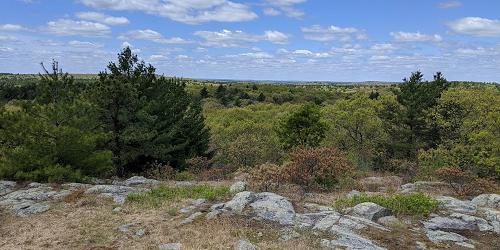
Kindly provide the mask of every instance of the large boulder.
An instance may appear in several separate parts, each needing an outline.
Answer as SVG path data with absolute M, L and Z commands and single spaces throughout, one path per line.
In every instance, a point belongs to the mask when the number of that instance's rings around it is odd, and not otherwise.
M 128 179 L 123 182 L 124 185 L 133 187 L 136 186 L 155 186 L 160 184 L 162 182 L 153 179 L 149 179 L 142 176 L 134 176 Z
M 500 211 L 496 210 L 497 209 L 485 208 L 480 208 L 479 213 L 484 219 L 486 219 L 489 224 L 493 227 L 493 231 L 498 234 L 500 234 Z
M 353 207 L 352 212 L 353 215 L 368 219 L 373 221 L 377 221 L 380 217 L 388 216 L 392 214 L 390 210 L 377 204 L 370 202 L 364 202 L 366 203 L 361 203 Z
M 480 232 L 489 231 L 493 231 L 493 226 L 489 225 L 487 221 L 481 218 L 464 214 L 457 213 L 453 213 L 448 217 L 443 217 L 439 216 L 432 218 L 428 221 L 424 222 L 424 226 L 428 229 L 435 230 L 463 230 L 482 231 Z
M 252 203 L 249 204 L 256 216 L 262 219 L 277 222 L 282 225 L 293 225 L 294 223 L 295 212 L 292 204 L 285 198 L 279 195 L 273 193 L 267 192 L 256 194 L 255 199 Z
M 484 207 L 489 207 L 491 208 L 500 209 L 500 195 L 496 194 L 483 194 L 474 198 L 471 202 L 477 206 Z
M 242 214 L 242 213 L 246 206 L 255 200 L 255 193 L 247 191 L 246 191 L 238 193 L 234 196 L 232 200 L 228 201 L 223 207 L 224 210 L 227 210 L 237 214 Z
M 340 247 L 348 249 L 352 249 L 375 250 L 382 250 L 386 248 L 375 245 L 372 241 L 357 234 L 350 232 L 339 232 L 337 235 L 338 239 L 333 240 L 329 240 L 325 239 L 321 240 L 321 244 L 323 247 L 337 249 Z
M 111 197 L 115 203 L 122 204 L 124 203 L 126 198 L 129 194 L 145 192 L 149 190 L 150 189 L 136 187 L 132 187 L 116 185 L 96 185 L 86 190 L 85 194 L 98 194 L 105 197 Z
M 427 230 L 426 233 L 428 239 L 435 243 L 446 242 L 446 241 L 457 242 L 464 242 L 468 240 L 467 238 L 459 234 L 451 232 L 447 232 L 438 230 Z
M 42 213 L 48 210 L 49 210 L 50 207 L 51 206 L 45 203 L 36 203 L 28 201 L 14 205 L 12 209 L 15 215 L 22 217 L 28 217 L 26 216 Z
M 469 201 L 463 201 L 452 197 L 444 196 L 440 196 L 435 199 L 440 203 L 440 208 L 460 213 L 470 213 L 472 214 L 476 212 L 476 205 L 473 203 Z

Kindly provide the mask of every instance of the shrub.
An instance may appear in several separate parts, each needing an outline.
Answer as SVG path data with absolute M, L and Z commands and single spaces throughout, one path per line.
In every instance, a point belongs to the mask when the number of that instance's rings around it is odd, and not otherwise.
M 214 162 L 210 159 L 206 157 L 199 156 L 190 159 L 185 163 L 187 163 L 188 171 L 194 174 L 199 174 L 203 172 L 204 171 L 209 169 L 213 163 Z
M 233 169 L 227 166 L 223 166 L 221 167 L 213 167 L 202 172 L 198 175 L 200 180 L 205 181 L 220 181 L 228 178 L 233 171 Z
M 418 193 L 408 195 L 398 194 L 391 196 L 384 196 L 380 195 L 374 196 L 367 196 L 365 195 L 355 196 L 351 198 L 346 198 L 337 200 L 334 205 L 335 207 L 340 208 L 351 207 L 361 203 L 368 202 L 372 202 L 389 209 L 396 215 L 408 215 L 420 217 L 423 216 L 427 216 L 438 209 L 439 202 L 433 198 L 425 194 Z
M 285 166 L 290 181 L 301 186 L 307 190 L 314 187 L 324 189 L 329 189 L 337 185 L 343 179 L 353 177 L 355 169 L 343 153 L 336 149 L 332 148 L 320 148 L 318 149 L 297 149 L 290 154 L 291 160 L 292 161 Z
M 260 191 L 269 191 L 273 188 L 278 188 L 282 182 L 286 181 L 287 177 L 285 176 L 285 172 L 283 168 L 277 165 L 273 164 L 266 163 L 259 166 L 253 169 L 250 173 L 250 182 L 251 186 Z
M 176 173 L 175 169 L 168 164 L 163 164 L 158 162 L 154 162 L 151 166 L 147 168 L 144 174 L 146 177 L 158 180 L 163 180 L 163 181 L 167 180 L 171 180 L 175 178 Z
M 497 190 L 497 184 L 493 178 L 490 179 L 486 178 L 477 178 L 472 172 L 465 171 L 460 168 L 456 167 L 443 167 L 436 171 L 437 176 L 443 181 L 447 183 L 454 191 L 457 195 L 462 196 L 470 196 L 480 194 L 485 192 L 489 192 Z
M 137 194 L 132 194 L 127 197 L 126 201 L 133 204 L 137 204 L 148 207 L 152 207 L 156 208 L 170 202 L 174 202 L 179 201 L 185 199 L 198 199 L 203 198 L 211 200 L 214 200 L 225 197 L 229 192 L 229 188 L 225 187 L 216 187 L 205 185 L 197 185 L 199 186 L 181 187 L 170 187 L 164 186 L 152 189 L 148 192 Z

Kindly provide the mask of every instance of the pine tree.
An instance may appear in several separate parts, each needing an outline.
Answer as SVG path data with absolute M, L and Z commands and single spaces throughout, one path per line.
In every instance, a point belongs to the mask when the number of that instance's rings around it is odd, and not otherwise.
M 257 101 L 262 102 L 264 102 L 266 99 L 265 95 L 261 92 L 257 98 Z
M 204 86 L 200 91 L 200 96 L 203 100 L 204 99 L 209 97 L 209 92 L 206 86 Z

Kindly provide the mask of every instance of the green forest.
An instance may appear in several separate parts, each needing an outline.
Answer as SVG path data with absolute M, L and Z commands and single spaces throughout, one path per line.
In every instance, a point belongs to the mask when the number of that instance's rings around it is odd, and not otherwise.
M 424 180 L 441 180 L 455 184 L 455 188 L 461 193 L 498 188 L 500 177 L 500 84 L 449 82 L 442 73 L 424 77 L 420 71 L 408 72 L 401 84 L 385 85 L 314 85 L 217 82 L 175 78 L 157 75 L 154 66 L 142 62 L 128 47 L 118 54 L 118 58 L 96 75 L 70 75 L 56 62 L 45 68 L 39 76 L 13 75 L 0 75 L 0 178 L 21 181 L 58 182 L 87 182 L 94 178 L 124 177 L 142 175 L 158 179 L 193 180 L 218 180 L 229 178 L 235 171 L 246 172 L 263 189 L 271 189 L 276 183 L 287 182 L 298 184 L 307 189 L 329 190 L 348 187 L 352 180 L 376 172 L 397 174 L 409 181 Z

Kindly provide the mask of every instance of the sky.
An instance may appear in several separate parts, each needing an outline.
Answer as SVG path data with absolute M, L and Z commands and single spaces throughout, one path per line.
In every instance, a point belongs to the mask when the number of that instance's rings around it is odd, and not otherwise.
M 429 79 L 439 70 L 450 80 L 500 82 L 500 1 L 495 0 L 201 0 L 0 0 L 0 72 L 21 73 L 37 73 L 41 71 L 40 61 L 49 64 L 54 58 L 64 70 L 71 73 L 96 73 L 104 70 L 110 61 L 114 61 L 122 48 L 129 46 L 144 61 L 156 67 L 158 73 L 176 77 L 211 79 L 323 81 L 399 81 L 418 69 Z

